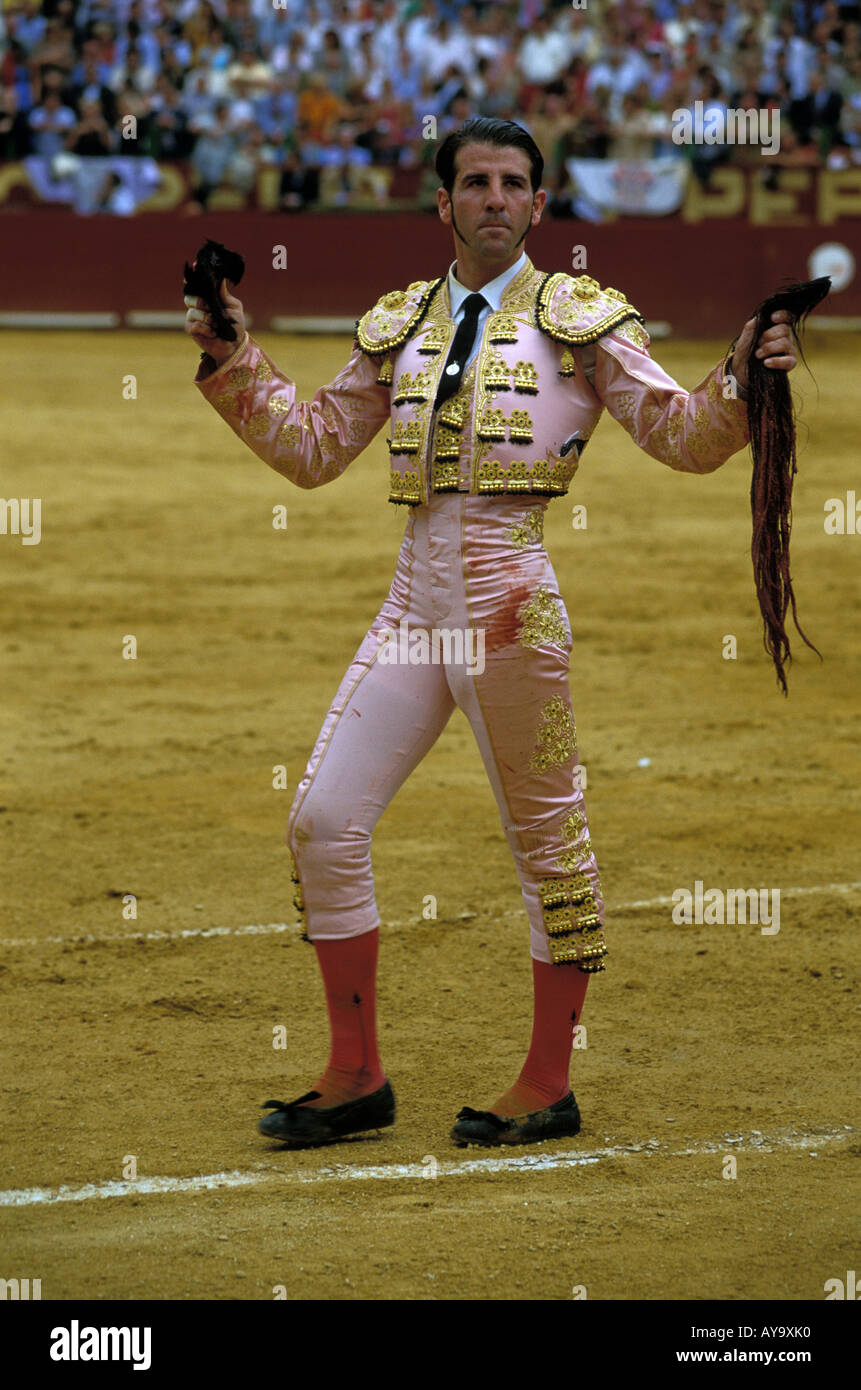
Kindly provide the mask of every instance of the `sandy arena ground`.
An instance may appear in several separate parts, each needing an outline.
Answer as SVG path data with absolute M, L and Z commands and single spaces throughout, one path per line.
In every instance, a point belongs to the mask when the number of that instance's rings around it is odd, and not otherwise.
M 381 931 L 380 1008 L 383 1057 L 399 1097 L 395 1129 L 323 1151 L 288 1154 L 255 1132 L 261 1102 L 305 1091 L 326 1058 L 325 1008 L 313 949 L 299 940 L 282 837 L 289 804 L 333 692 L 388 588 L 405 516 L 386 502 L 386 434 L 325 491 L 300 492 L 246 452 L 191 386 L 196 351 L 180 334 L 5 335 L 3 496 L 42 497 L 41 544 L 0 534 L 2 689 L 0 783 L 3 1061 L 0 1196 L 4 1276 L 42 1278 L 42 1298 L 210 1299 L 411 1299 L 647 1299 L 824 1299 L 824 1282 L 858 1265 L 857 990 L 851 936 L 859 908 L 859 535 L 826 535 L 824 503 L 858 489 L 859 339 L 810 332 L 807 353 L 816 375 L 792 374 L 802 416 L 792 561 L 802 623 L 826 656 L 823 665 L 799 643 L 786 702 L 763 651 L 749 556 L 748 454 L 704 479 L 676 474 L 640 453 L 608 415 L 586 451 L 572 496 L 550 503 L 546 538 L 575 630 L 572 688 L 592 831 L 607 899 L 608 970 L 591 981 L 572 1076 L 585 1124 L 577 1139 L 506 1154 L 453 1148 L 447 1134 L 461 1105 L 485 1105 L 514 1079 L 528 1043 L 531 1007 L 527 930 L 514 871 L 469 726 L 460 713 L 383 817 L 374 844 Z M 708 887 L 781 890 L 780 932 L 766 936 L 757 925 L 673 925 L 671 893 L 699 881 Z M 306 398 L 347 360 L 346 339 L 263 339 Z M 655 342 L 652 352 L 685 387 L 697 384 L 726 344 Z M 571 529 L 573 504 L 587 504 L 588 530 Z M 287 532 L 272 529 L 272 506 L 288 506 Z M 123 894 L 137 895 L 138 920 L 123 919 Z M 738 660 L 722 659 L 724 635 L 737 636 Z M 137 637 L 137 660 L 121 659 L 125 635 Z M 275 765 L 287 765 L 287 790 L 272 788 Z M 123 400 L 124 375 L 136 375 L 137 399 Z M 425 896 L 437 897 L 437 920 L 422 918 Z M 277 1026 L 286 1027 L 287 1050 L 272 1048 Z

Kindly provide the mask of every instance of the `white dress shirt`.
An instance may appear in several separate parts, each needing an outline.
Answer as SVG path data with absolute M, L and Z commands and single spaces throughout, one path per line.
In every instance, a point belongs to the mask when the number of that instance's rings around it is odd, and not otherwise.
M 503 292 L 523 268 L 526 262 L 526 254 L 524 250 L 517 262 L 491 281 L 481 287 L 479 291 L 471 291 L 457 280 L 455 273 L 457 261 L 453 262 L 448 272 L 448 287 L 452 318 L 458 325 L 464 316 L 463 305 L 469 294 L 476 292 L 481 293 L 488 302 L 478 316 L 476 333 L 472 348 L 464 366 L 464 371 L 477 355 L 485 322 L 490 313 L 500 311 Z

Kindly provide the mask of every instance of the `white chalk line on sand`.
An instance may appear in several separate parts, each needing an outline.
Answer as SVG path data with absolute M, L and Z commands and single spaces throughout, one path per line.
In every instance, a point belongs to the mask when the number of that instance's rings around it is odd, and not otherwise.
M 688 1157 L 745 1152 L 770 1152 L 777 1148 L 815 1152 L 852 1132 L 850 1125 L 814 1134 L 765 1135 L 754 1130 L 747 1137 L 726 1135 L 721 1139 L 705 1141 L 674 1149 L 654 1139 L 640 1143 L 609 1146 L 594 1150 L 560 1153 L 535 1153 L 440 1161 L 430 1154 L 420 1163 L 401 1163 L 370 1165 L 332 1165 L 313 1170 L 285 1171 L 272 1165 L 262 1170 L 247 1172 L 237 1170 L 187 1177 L 158 1176 L 90 1183 L 77 1187 L 14 1189 L 0 1192 L 0 1207 L 47 1206 L 61 1203 L 172 1194 L 195 1193 L 231 1188 L 316 1184 L 334 1182 L 432 1179 L 500 1173 L 529 1173 L 575 1168 L 599 1163 L 603 1159 L 633 1155 L 669 1157 Z M 285 1160 L 289 1162 L 289 1151 L 283 1150 Z
M 35 938 L 0 938 L 0 947 L 11 948 L 41 947 L 47 945 L 79 945 L 105 943 L 133 943 L 143 941 L 179 941 L 188 939 L 288 933 L 298 935 L 304 930 L 300 921 L 290 923 L 273 923 L 179 929 L 174 931 L 156 930 L 148 932 L 130 931 L 100 934 L 86 933 Z M 845 894 L 861 891 L 861 881 L 780 888 L 781 898 L 819 894 Z M 675 899 L 666 895 L 650 899 L 606 905 L 608 915 L 676 905 Z M 420 919 L 410 919 L 402 921 L 387 921 L 382 924 L 388 930 L 414 928 Z M 520 918 L 523 910 L 517 909 L 494 914 L 495 920 Z M 438 923 L 441 925 L 456 925 L 462 922 L 475 920 L 479 914 L 467 913 L 463 917 Z

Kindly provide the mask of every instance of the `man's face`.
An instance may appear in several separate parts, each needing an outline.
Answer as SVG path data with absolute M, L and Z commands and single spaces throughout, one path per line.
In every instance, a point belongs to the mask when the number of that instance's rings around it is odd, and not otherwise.
M 457 153 L 456 174 L 451 196 L 443 189 L 438 190 L 438 204 L 441 220 L 452 227 L 458 252 L 460 243 L 465 243 L 476 258 L 490 263 L 509 261 L 518 249 L 527 231 L 540 220 L 546 198 L 543 189 L 533 195 L 530 179 L 530 163 L 526 152 L 516 147 L 499 147 L 483 144 L 468 144 Z

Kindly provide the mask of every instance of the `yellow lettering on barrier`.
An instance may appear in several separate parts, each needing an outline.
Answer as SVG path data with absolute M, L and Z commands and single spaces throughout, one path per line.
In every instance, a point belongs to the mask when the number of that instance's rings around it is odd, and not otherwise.
M 704 190 L 694 176 L 690 177 L 682 212 L 682 219 L 687 222 L 698 222 L 708 218 L 726 218 L 736 216 L 744 210 L 746 199 L 746 182 L 743 170 L 726 168 L 713 172 L 708 191 Z
M 797 194 L 806 192 L 810 187 L 811 171 L 806 169 L 781 169 L 778 174 L 776 188 L 770 189 L 765 186 L 761 179 L 756 177 L 751 180 L 749 220 L 752 225 L 806 225 L 812 218 L 799 210 Z
M 831 224 L 841 217 L 861 217 L 861 168 L 852 170 L 825 170 L 820 173 L 817 192 L 817 220 L 823 224 Z

